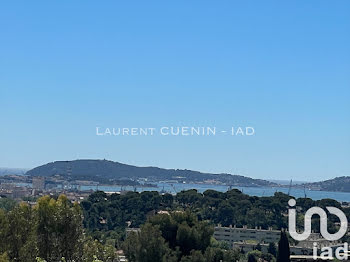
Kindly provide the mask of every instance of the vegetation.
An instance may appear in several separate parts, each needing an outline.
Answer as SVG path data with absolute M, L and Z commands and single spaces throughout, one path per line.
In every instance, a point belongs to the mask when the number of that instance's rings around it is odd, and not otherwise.
M 64 196 L 62 195 L 55 199 L 46 196 L 39 199 L 36 205 L 32 207 L 27 204 L 22 203 L 16 206 L 9 211 L 0 209 L 0 261 L 21 261 L 25 262 L 40 261 L 70 261 L 93 261 L 95 256 L 104 261 L 115 256 L 114 247 L 112 252 L 108 251 L 108 246 L 104 246 L 88 237 L 83 234 L 82 217 L 82 212 L 79 204 L 73 204 Z
M 194 215 L 189 212 L 172 212 L 169 214 L 159 214 L 150 218 L 146 224 L 142 226 L 139 233 L 130 233 L 123 244 L 123 248 L 130 262 L 144 262 L 176 261 L 186 262 L 184 261 L 212 262 L 221 261 L 225 262 L 238 261 L 243 255 L 237 250 L 226 250 L 217 246 L 212 242 L 213 228 L 207 222 L 199 221 Z
M 268 249 L 268 253 L 274 256 L 275 258 L 277 254 L 276 246 L 275 243 L 269 243 Z
M 195 190 L 182 191 L 175 196 L 168 194 L 161 195 L 157 192 L 129 192 L 123 195 L 116 194 L 108 195 L 103 192 L 97 192 L 81 203 L 83 210 L 85 227 L 91 235 L 104 243 L 114 242 L 117 248 L 127 248 L 126 243 L 138 243 L 138 248 L 128 252 L 128 256 L 134 261 L 138 261 L 138 255 L 146 260 L 146 255 L 136 250 L 144 250 L 142 243 L 149 245 L 156 242 L 159 247 L 157 257 L 166 257 L 169 262 L 172 258 L 185 261 L 191 259 L 201 261 L 202 257 L 208 261 L 216 257 L 231 256 L 230 252 L 222 252 L 230 248 L 206 244 L 202 247 L 196 246 L 196 237 L 199 237 L 198 232 L 208 227 L 212 230 L 214 224 L 220 224 L 224 226 L 235 225 L 241 227 L 245 225 L 252 228 L 259 227 L 266 229 L 270 227 L 280 230 L 287 227 L 288 201 L 291 197 L 282 193 L 277 193 L 270 197 L 256 197 L 246 195 L 235 189 L 224 193 L 211 190 L 199 193 Z M 327 206 L 333 206 L 343 209 L 337 201 L 329 199 L 315 201 L 308 198 L 298 198 L 297 202 L 298 208 L 298 228 L 303 226 L 303 213 L 312 206 L 319 206 L 323 208 Z M 272 243 L 268 246 L 268 254 L 264 254 L 259 250 L 261 246 L 258 242 L 255 250 L 252 254 L 256 260 L 260 258 L 270 262 L 277 254 L 276 246 Z M 124 231 L 126 227 L 135 228 L 143 228 L 142 232 L 153 232 L 155 236 L 160 234 L 161 239 L 156 240 L 152 239 L 142 241 L 152 236 L 148 233 L 142 233 L 126 237 Z M 337 230 L 334 225 L 338 218 L 330 215 L 328 228 L 330 232 Z M 313 220 L 313 229 L 319 230 L 319 221 L 316 216 Z M 190 223 L 185 219 L 178 219 L 186 214 L 194 221 Z M 171 213 L 170 215 L 162 214 L 156 215 L 159 211 Z M 350 208 L 342 210 L 349 216 Z M 198 230 L 200 224 L 203 228 Z
M 0 199 L 0 262 L 17 261 L 73 261 L 80 262 L 113 261 L 117 256 L 116 249 L 123 249 L 130 262 L 180 262 L 195 261 L 199 262 L 258 261 L 275 261 L 288 262 L 289 254 L 289 241 L 286 232 L 282 231 L 277 251 L 274 243 L 269 243 L 268 253 L 263 253 L 261 244 L 257 242 L 254 250 L 245 254 L 240 250 L 232 250 L 228 244 L 218 242 L 212 237 L 214 225 L 219 223 L 225 226 L 232 224 L 251 227 L 261 226 L 263 228 L 272 227 L 276 229 L 285 228 L 287 223 L 287 212 L 289 196 L 278 192 L 273 197 L 254 197 L 246 195 L 236 189 L 224 193 L 211 190 L 199 194 L 196 190 L 180 191 L 176 196 L 154 192 L 130 192 L 121 195 L 117 194 L 108 195 L 101 191 L 91 194 L 88 199 L 80 204 L 73 204 L 63 195 L 53 198 L 47 196 L 39 198 L 33 207 L 25 203 L 18 204 L 8 199 Z M 333 206 L 342 208 L 338 202 L 330 199 L 315 201 L 301 197 L 297 202 L 299 216 L 297 220 L 303 223 L 303 213 L 312 206 Z M 313 219 L 313 228 L 319 225 L 318 219 Z M 331 222 L 335 222 L 337 217 L 329 216 Z M 349 208 L 341 209 L 349 216 Z M 125 228 L 133 228 L 127 236 Z M 329 232 L 336 229 L 329 227 Z
M 289 243 L 287 235 L 285 231 L 281 231 L 281 236 L 280 240 L 278 244 L 278 249 L 277 262 L 290 262 L 290 252 Z
M 84 225 L 93 236 L 105 239 L 108 237 L 110 231 L 117 232 L 122 239 L 125 227 L 139 227 L 147 221 L 147 218 L 155 214 L 159 211 L 166 211 L 175 210 L 182 211 L 189 210 L 201 221 L 210 221 L 211 224 L 220 224 L 224 226 L 236 225 L 241 227 L 245 225 L 249 227 L 261 227 L 265 229 L 272 227 L 276 229 L 287 228 L 287 219 L 283 214 L 287 213 L 288 204 L 287 203 L 290 197 L 282 193 L 277 193 L 271 197 L 259 197 L 249 196 L 244 194 L 238 190 L 234 189 L 224 193 L 212 190 L 208 190 L 203 193 L 199 193 L 195 190 L 182 191 L 175 196 L 168 194 L 161 195 L 157 192 L 129 192 L 123 195 L 116 194 L 108 195 L 101 191 L 93 194 L 85 201 L 81 203 L 83 209 L 84 219 Z M 315 205 L 315 201 L 308 199 L 301 204 L 309 205 Z
M 15 200 L 4 197 L 0 197 L 0 209 L 7 211 L 11 210 L 16 206 L 17 202 Z

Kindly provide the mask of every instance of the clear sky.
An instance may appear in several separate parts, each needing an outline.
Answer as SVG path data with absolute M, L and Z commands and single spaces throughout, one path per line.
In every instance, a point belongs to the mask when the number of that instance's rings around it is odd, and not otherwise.
M 318 180 L 350 174 L 350 1 L 128 1 L 8 1 L 0 4 L 0 167 L 32 167 L 56 160 L 91 159 L 106 159 L 143 166 L 154 166 L 240 174 L 256 178 L 308 180 Z M 237 125 L 254 127 L 256 132 L 253 137 L 173 137 L 157 136 L 116 137 L 96 136 L 95 126 L 110 127 L 212 126 L 225 129 Z

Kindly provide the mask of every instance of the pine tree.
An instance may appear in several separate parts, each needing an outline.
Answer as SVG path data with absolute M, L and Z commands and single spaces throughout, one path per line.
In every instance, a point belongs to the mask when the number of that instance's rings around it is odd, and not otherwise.
M 289 243 L 287 235 L 285 231 L 281 231 L 281 236 L 278 245 L 278 249 L 277 262 L 290 262 L 290 252 Z

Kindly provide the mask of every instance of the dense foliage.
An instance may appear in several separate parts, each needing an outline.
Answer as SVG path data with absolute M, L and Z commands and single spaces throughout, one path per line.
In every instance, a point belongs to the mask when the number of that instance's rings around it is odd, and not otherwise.
M 184 262 L 188 261 L 209 262 L 229 262 L 237 261 L 242 257 L 246 257 L 237 250 L 228 250 L 215 245 L 212 241 L 213 229 L 207 222 L 199 221 L 194 215 L 189 212 L 172 212 L 168 214 L 159 214 L 150 218 L 147 223 L 143 225 L 138 233 L 130 233 L 122 246 L 130 262 L 159 262 L 163 261 L 172 262 Z
M 122 195 L 116 194 L 108 195 L 101 191 L 93 194 L 85 201 L 81 203 L 84 214 L 84 225 L 90 232 L 99 231 L 107 232 L 111 230 L 122 232 L 126 226 L 133 227 L 138 227 L 146 222 L 147 218 L 161 210 L 189 210 L 196 215 L 199 220 L 207 220 L 214 224 L 220 224 L 224 226 L 235 225 L 241 227 L 245 225 L 252 228 L 259 227 L 266 229 L 269 227 L 276 229 L 287 228 L 287 223 L 288 201 L 291 197 L 282 193 L 275 193 L 275 195 L 270 197 L 257 197 L 244 194 L 238 190 L 234 189 L 224 193 L 212 190 L 208 190 L 203 193 L 199 193 L 195 190 L 181 191 L 175 196 L 168 194 L 161 194 L 149 191 L 140 193 L 134 192 L 129 192 Z M 340 207 L 339 203 L 333 200 L 326 200 L 314 201 L 308 198 L 301 198 L 296 201 L 302 212 L 313 206 L 324 206 L 328 205 Z M 317 229 L 317 224 L 315 221 L 315 228 Z
M 62 261 L 84 261 L 88 262 L 99 261 L 113 261 L 117 256 L 116 249 L 123 249 L 131 262 L 165 261 L 176 262 L 196 261 L 200 262 L 233 261 L 274 261 L 276 256 L 280 259 L 289 243 L 284 232 L 277 252 L 274 244 L 269 245 L 267 254 L 261 253 L 261 245 L 257 245 L 255 250 L 245 254 L 239 250 L 231 250 L 229 246 L 218 242 L 212 237 L 214 224 L 243 226 L 281 229 L 286 227 L 289 196 L 279 192 L 270 197 L 254 197 L 246 195 L 237 190 L 231 190 L 224 193 L 211 190 L 199 194 L 196 190 L 180 191 L 176 196 L 154 192 L 129 192 L 125 194 L 107 194 L 101 191 L 91 194 L 88 199 L 79 204 L 73 204 L 63 195 L 56 198 L 46 196 L 38 199 L 34 207 L 24 203 L 18 204 L 12 200 L 0 198 L 0 262 L 17 261 Z M 341 207 L 338 202 L 330 199 L 316 201 L 306 198 L 297 199 L 299 226 L 303 220 L 303 213 L 312 206 L 333 206 L 341 208 L 349 218 L 350 209 Z M 334 225 L 337 220 L 336 216 L 329 216 L 329 231 L 335 230 Z M 137 233 L 125 234 L 125 228 L 137 229 Z M 318 229 L 319 222 L 316 216 L 313 220 L 313 229 Z
M 92 236 L 97 238 L 106 244 L 113 239 L 116 246 L 121 247 L 120 243 L 125 240 L 124 231 L 126 227 L 135 228 L 142 226 L 141 234 L 130 239 L 130 235 L 127 241 L 138 244 L 139 250 L 144 250 L 142 242 L 147 246 L 153 244 L 164 248 L 159 248 L 158 257 L 170 256 L 175 257 L 175 261 L 190 259 L 201 261 L 201 255 L 208 261 L 212 261 L 205 257 L 215 251 L 223 255 L 212 255 L 223 258 L 224 254 L 230 254 L 219 248 L 215 249 L 212 245 L 196 246 L 198 233 L 208 226 L 212 229 L 214 224 L 220 224 L 224 226 L 235 225 L 240 227 L 246 225 L 251 228 L 255 227 L 280 229 L 287 228 L 288 201 L 291 197 L 282 193 L 277 193 L 273 196 L 267 197 L 261 197 L 249 196 L 235 189 L 224 193 L 212 190 L 208 190 L 203 193 L 199 193 L 195 190 L 182 191 L 175 196 L 168 194 L 160 194 L 156 192 L 130 192 L 121 195 L 117 194 L 108 195 L 103 192 L 97 192 L 81 203 L 84 215 L 84 224 Z M 337 201 L 329 199 L 315 201 L 308 198 L 297 198 L 298 213 L 297 222 L 299 228 L 303 228 L 303 213 L 312 206 L 319 206 L 323 208 L 327 206 L 334 206 L 340 208 L 349 216 L 349 208 L 342 208 Z M 258 247 L 250 255 L 250 260 L 259 258 L 270 260 L 278 255 L 276 248 L 272 243 L 269 247 L 269 256 L 262 254 Z M 147 256 L 134 250 L 133 253 L 129 253 L 133 261 L 146 261 Z M 177 216 L 190 213 L 195 222 L 182 224 L 183 220 L 178 221 Z M 330 215 L 328 228 L 330 232 L 337 230 L 334 226 L 338 218 Z M 316 215 L 313 219 L 313 229 L 319 230 L 319 220 Z M 155 215 L 160 211 L 169 211 L 171 215 Z M 201 230 L 196 229 L 200 223 L 207 223 Z M 156 236 L 157 240 L 148 239 L 152 236 Z M 167 262 L 172 260 L 168 257 Z
M 43 261 L 81 261 L 92 262 L 96 256 L 105 260 L 115 257 L 114 247 L 104 246 L 83 234 L 82 217 L 82 212 L 79 204 L 73 204 L 64 196 L 62 195 L 55 199 L 46 196 L 39 199 L 34 207 L 24 203 L 15 206 L 10 210 L 0 209 L 0 262 L 13 261 L 17 261 L 30 262 L 38 260 Z

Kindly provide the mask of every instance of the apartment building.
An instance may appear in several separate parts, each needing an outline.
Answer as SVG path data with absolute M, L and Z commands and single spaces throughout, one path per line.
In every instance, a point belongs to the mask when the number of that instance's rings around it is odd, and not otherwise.
M 214 238 L 219 241 L 223 241 L 227 242 L 231 244 L 235 242 L 240 242 L 242 241 L 253 240 L 257 242 L 271 243 L 269 242 L 275 243 L 279 241 L 280 237 L 280 230 L 273 230 L 271 227 L 267 230 L 259 228 L 251 229 L 245 226 L 242 228 L 237 228 L 236 226 L 224 227 L 219 225 L 214 228 Z

